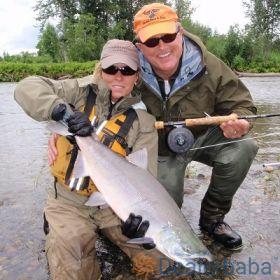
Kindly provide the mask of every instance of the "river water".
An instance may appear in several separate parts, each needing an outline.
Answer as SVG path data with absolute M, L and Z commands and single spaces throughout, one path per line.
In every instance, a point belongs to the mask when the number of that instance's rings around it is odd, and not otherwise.
M 2 137 L 0 143 L 0 245 L 0 279 L 38 279 L 43 280 L 48 279 L 46 259 L 43 251 L 45 238 L 42 229 L 42 210 L 46 196 L 46 189 L 51 180 L 48 171 L 46 149 L 49 134 L 42 124 L 36 122 L 27 116 L 15 102 L 12 93 L 15 87 L 16 83 L 0 83 L 0 129 Z M 279 216 L 280 212 L 280 173 L 277 168 L 271 172 L 265 172 L 262 163 L 280 162 L 280 118 L 275 118 L 257 120 L 251 135 L 257 138 L 260 148 L 258 155 L 246 179 L 235 197 L 232 209 L 227 218 L 231 225 L 241 233 L 245 244 L 243 250 L 230 255 L 214 244 L 209 245 L 211 251 L 215 253 L 218 259 L 230 262 L 234 279 L 262 279 L 273 280 L 280 279 L 280 244 L 279 240 L 280 230 Z M 209 180 L 210 170 L 206 167 L 201 167 L 194 164 L 188 168 L 188 178 L 186 182 L 186 190 L 189 194 L 185 196 L 183 210 L 194 229 L 198 232 L 197 224 L 199 215 L 199 206 Z M 269 77 L 261 78 L 241 78 L 250 90 L 260 113 L 278 113 L 280 109 L 280 78 Z M 230 279 L 222 272 L 219 276 L 207 278 L 208 279 Z M 279 133 L 278 135 L 262 136 L 269 133 Z

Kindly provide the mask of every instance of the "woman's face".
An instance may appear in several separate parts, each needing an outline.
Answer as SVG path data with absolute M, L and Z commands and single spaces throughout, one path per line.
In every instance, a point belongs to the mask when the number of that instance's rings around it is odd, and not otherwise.
M 134 86 L 134 85 L 138 80 L 139 75 L 138 72 L 132 75 L 127 76 L 122 74 L 120 71 L 113 75 L 105 73 L 106 72 L 102 71 L 102 78 L 103 80 L 111 91 L 111 95 L 112 101 L 116 101 L 120 98 L 126 96 L 130 94 Z M 121 68 L 127 66 L 127 65 L 122 63 L 118 63 L 113 65 L 116 66 L 114 67 Z

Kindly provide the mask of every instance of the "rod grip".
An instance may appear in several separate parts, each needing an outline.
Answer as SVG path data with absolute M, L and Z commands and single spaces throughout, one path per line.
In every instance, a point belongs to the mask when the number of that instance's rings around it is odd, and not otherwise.
M 164 127 L 164 122 L 162 121 L 156 121 L 155 123 L 155 127 L 158 131 L 158 129 L 163 129 Z
M 188 127 L 192 126 L 205 125 L 219 125 L 224 122 L 232 120 L 236 120 L 238 119 L 238 115 L 234 113 L 231 114 L 227 116 L 220 116 L 208 117 L 193 119 L 185 119 L 185 125 Z

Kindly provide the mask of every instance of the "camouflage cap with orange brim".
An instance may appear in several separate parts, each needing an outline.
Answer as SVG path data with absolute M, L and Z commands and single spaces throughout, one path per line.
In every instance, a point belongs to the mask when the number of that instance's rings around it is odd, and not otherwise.
M 163 34 L 171 34 L 177 32 L 177 25 L 178 17 L 175 11 L 170 7 L 166 5 L 159 3 L 153 3 L 148 5 L 143 6 L 134 17 L 134 31 L 137 37 L 143 42 L 152 37 L 156 35 Z

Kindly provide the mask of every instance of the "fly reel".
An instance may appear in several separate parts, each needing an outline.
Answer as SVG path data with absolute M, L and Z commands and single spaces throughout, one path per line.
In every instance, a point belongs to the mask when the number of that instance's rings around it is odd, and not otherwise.
M 194 137 L 191 131 L 185 127 L 184 126 L 180 126 L 178 127 L 174 127 L 169 133 L 167 137 L 167 143 L 169 147 L 173 152 L 178 153 L 184 153 L 188 151 L 192 146 L 194 143 Z
M 216 116 L 212 117 L 205 113 L 206 117 L 200 118 L 190 119 L 186 119 L 182 121 L 167 121 L 169 122 L 159 121 L 155 122 L 155 129 L 164 129 L 164 127 L 174 127 L 169 133 L 167 137 L 167 143 L 169 147 L 173 152 L 178 153 L 182 153 L 186 152 L 190 149 L 194 142 L 194 137 L 191 131 L 186 127 L 192 127 L 202 125 L 219 125 L 230 120 L 233 121 L 241 119 L 245 119 L 246 120 L 262 118 L 279 117 L 280 115 L 279 113 L 273 114 L 254 115 L 242 116 L 238 116 L 237 114 L 233 113 L 227 116 Z

